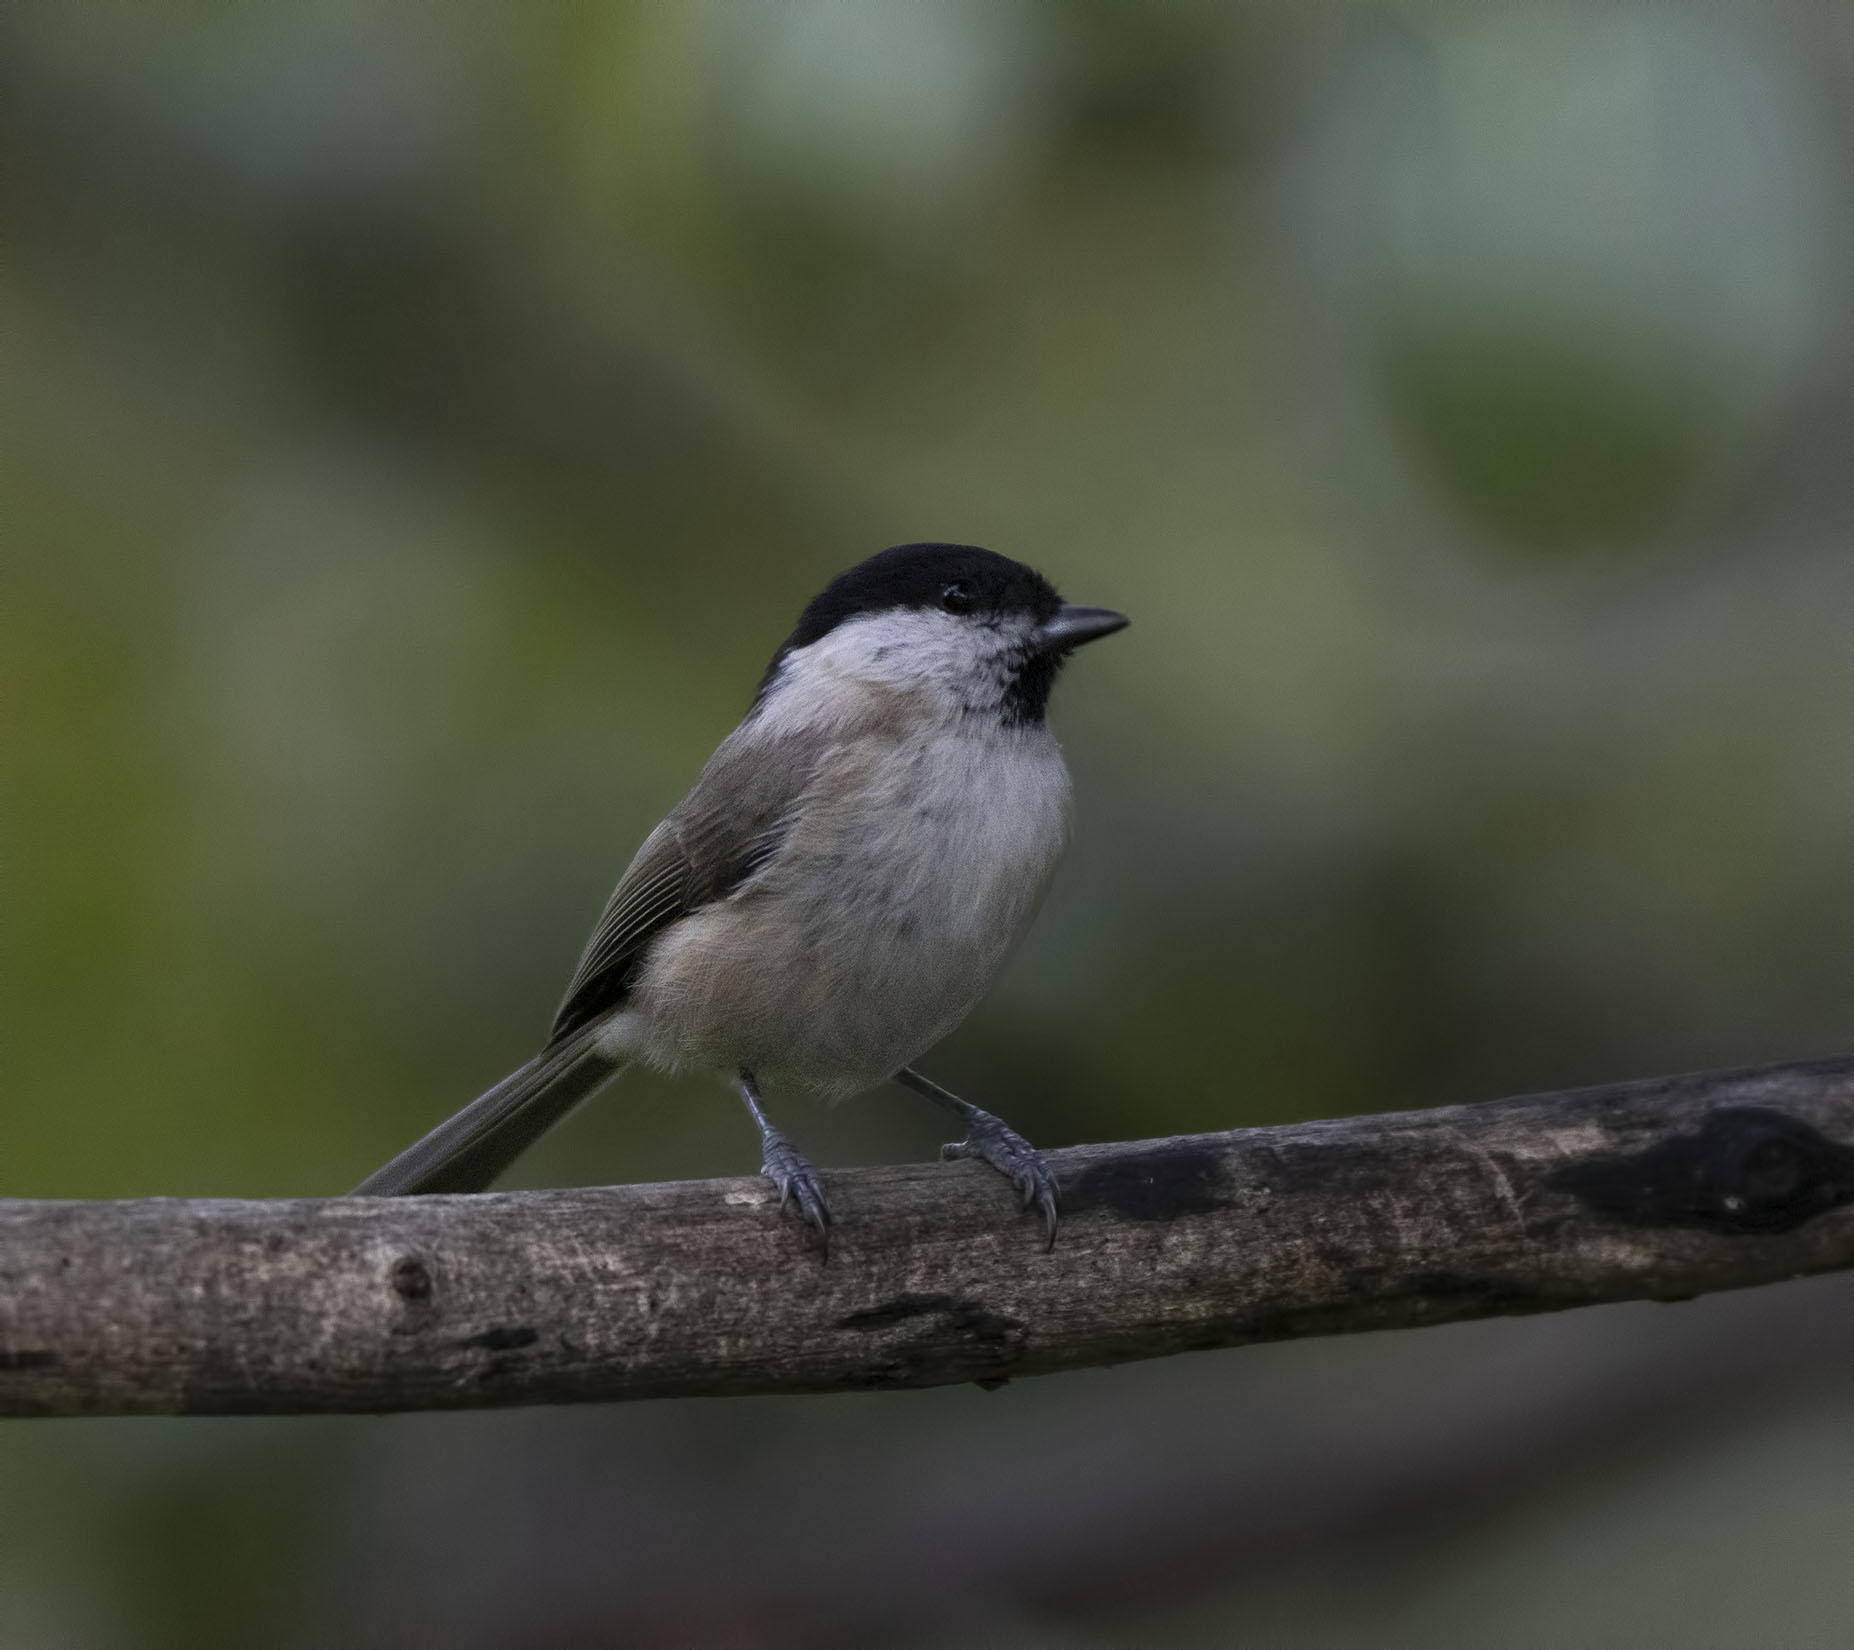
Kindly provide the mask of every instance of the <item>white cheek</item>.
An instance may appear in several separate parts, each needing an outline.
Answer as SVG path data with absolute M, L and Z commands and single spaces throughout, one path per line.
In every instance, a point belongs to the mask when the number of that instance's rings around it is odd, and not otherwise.
M 819 662 L 867 679 L 890 682 L 911 681 L 975 663 L 979 656 L 971 626 L 950 615 L 910 610 L 865 616 L 842 624 L 813 646 Z
M 908 610 L 863 616 L 844 623 L 817 642 L 788 655 L 766 709 L 773 720 L 814 718 L 829 711 L 834 686 L 848 679 L 912 693 L 939 693 L 949 711 L 1001 700 L 1011 673 L 1011 659 L 1023 642 L 1008 622 L 997 626 L 932 611 Z

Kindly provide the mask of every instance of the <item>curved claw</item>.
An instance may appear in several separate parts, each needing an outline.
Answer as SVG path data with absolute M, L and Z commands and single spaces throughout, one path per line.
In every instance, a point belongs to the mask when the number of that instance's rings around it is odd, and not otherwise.
M 942 1160 L 974 1158 L 984 1161 L 1010 1181 L 1026 1210 L 1035 1207 L 1042 1212 L 1046 1233 L 1045 1252 L 1053 1249 L 1058 1221 L 1057 1190 L 1055 1180 L 1040 1152 L 998 1119 L 975 1108 L 967 1137 L 941 1147 Z
M 1053 1252 L 1058 1222 L 1058 1210 L 1052 1176 L 1047 1178 L 1045 1184 L 1040 1185 L 1037 1191 L 1036 1201 L 1043 1215 L 1046 1229 L 1045 1252 Z
M 810 1163 L 777 1132 L 769 1130 L 765 1138 L 761 1173 L 778 1188 L 782 1213 L 795 1201 L 802 1217 L 827 1241 L 831 1218 L 820 1179 Z

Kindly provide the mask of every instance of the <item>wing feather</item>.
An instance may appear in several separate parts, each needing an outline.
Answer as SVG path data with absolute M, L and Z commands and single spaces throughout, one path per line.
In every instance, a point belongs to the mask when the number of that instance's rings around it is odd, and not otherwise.
M 745 725 L 719 747 L 688 794 L 644 842 L 612 894 L 579 961 L 554 1022 L 549 1043 L 557 1042 L 623 1004 L 646 951 L 658 934 L 688 913 L 732 894 L 778 856 L 800 802 L 833 738 L 806 730 L 771 742 L 763 736 L 748 738 Z

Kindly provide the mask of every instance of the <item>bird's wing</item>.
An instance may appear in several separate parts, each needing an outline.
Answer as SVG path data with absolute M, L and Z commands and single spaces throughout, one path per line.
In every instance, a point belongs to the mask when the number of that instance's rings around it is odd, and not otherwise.
M 800 731 L 771 742 L 762 736 L 748 741 L 739 730 L 719 747 L 690 792 L 644 842 L 612 894 L 575 970 L 553 1024 L 550 1046 L 624 1004 L 650 941 L 684 915 L 736 891 L 775 856 L 787 836 L 802 797 L 835 739 L 821 732 Z
M 582 956 L 542 1053 L 361 1183 L 356 1192 L 373 1195 L 481 1191 L 542 1132 L 617 1073 L 624 1059 L 600 1047 L 596 1022 L 624 1004 L 651 940 L 685 914 L 739 892 L 784 846 L 822 767 L 849 755 L 859 736 L 843 731 L 800 730 L 769 741 L 762 730 L 745 737 L 740 729 L 716 751 L 692 790 L 646 840 L 618 884 Z

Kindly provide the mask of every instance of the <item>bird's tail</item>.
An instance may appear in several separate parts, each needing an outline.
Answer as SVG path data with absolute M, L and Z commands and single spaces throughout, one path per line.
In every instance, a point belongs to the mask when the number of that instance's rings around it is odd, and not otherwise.
M 353 1195 L 387 1196 L 423 1193 L 482 1191 L 544 1132 L 618 1073 L 625 1061 L 594 1047 L 593 1026 L 550 1046 L 355 1186 Z

